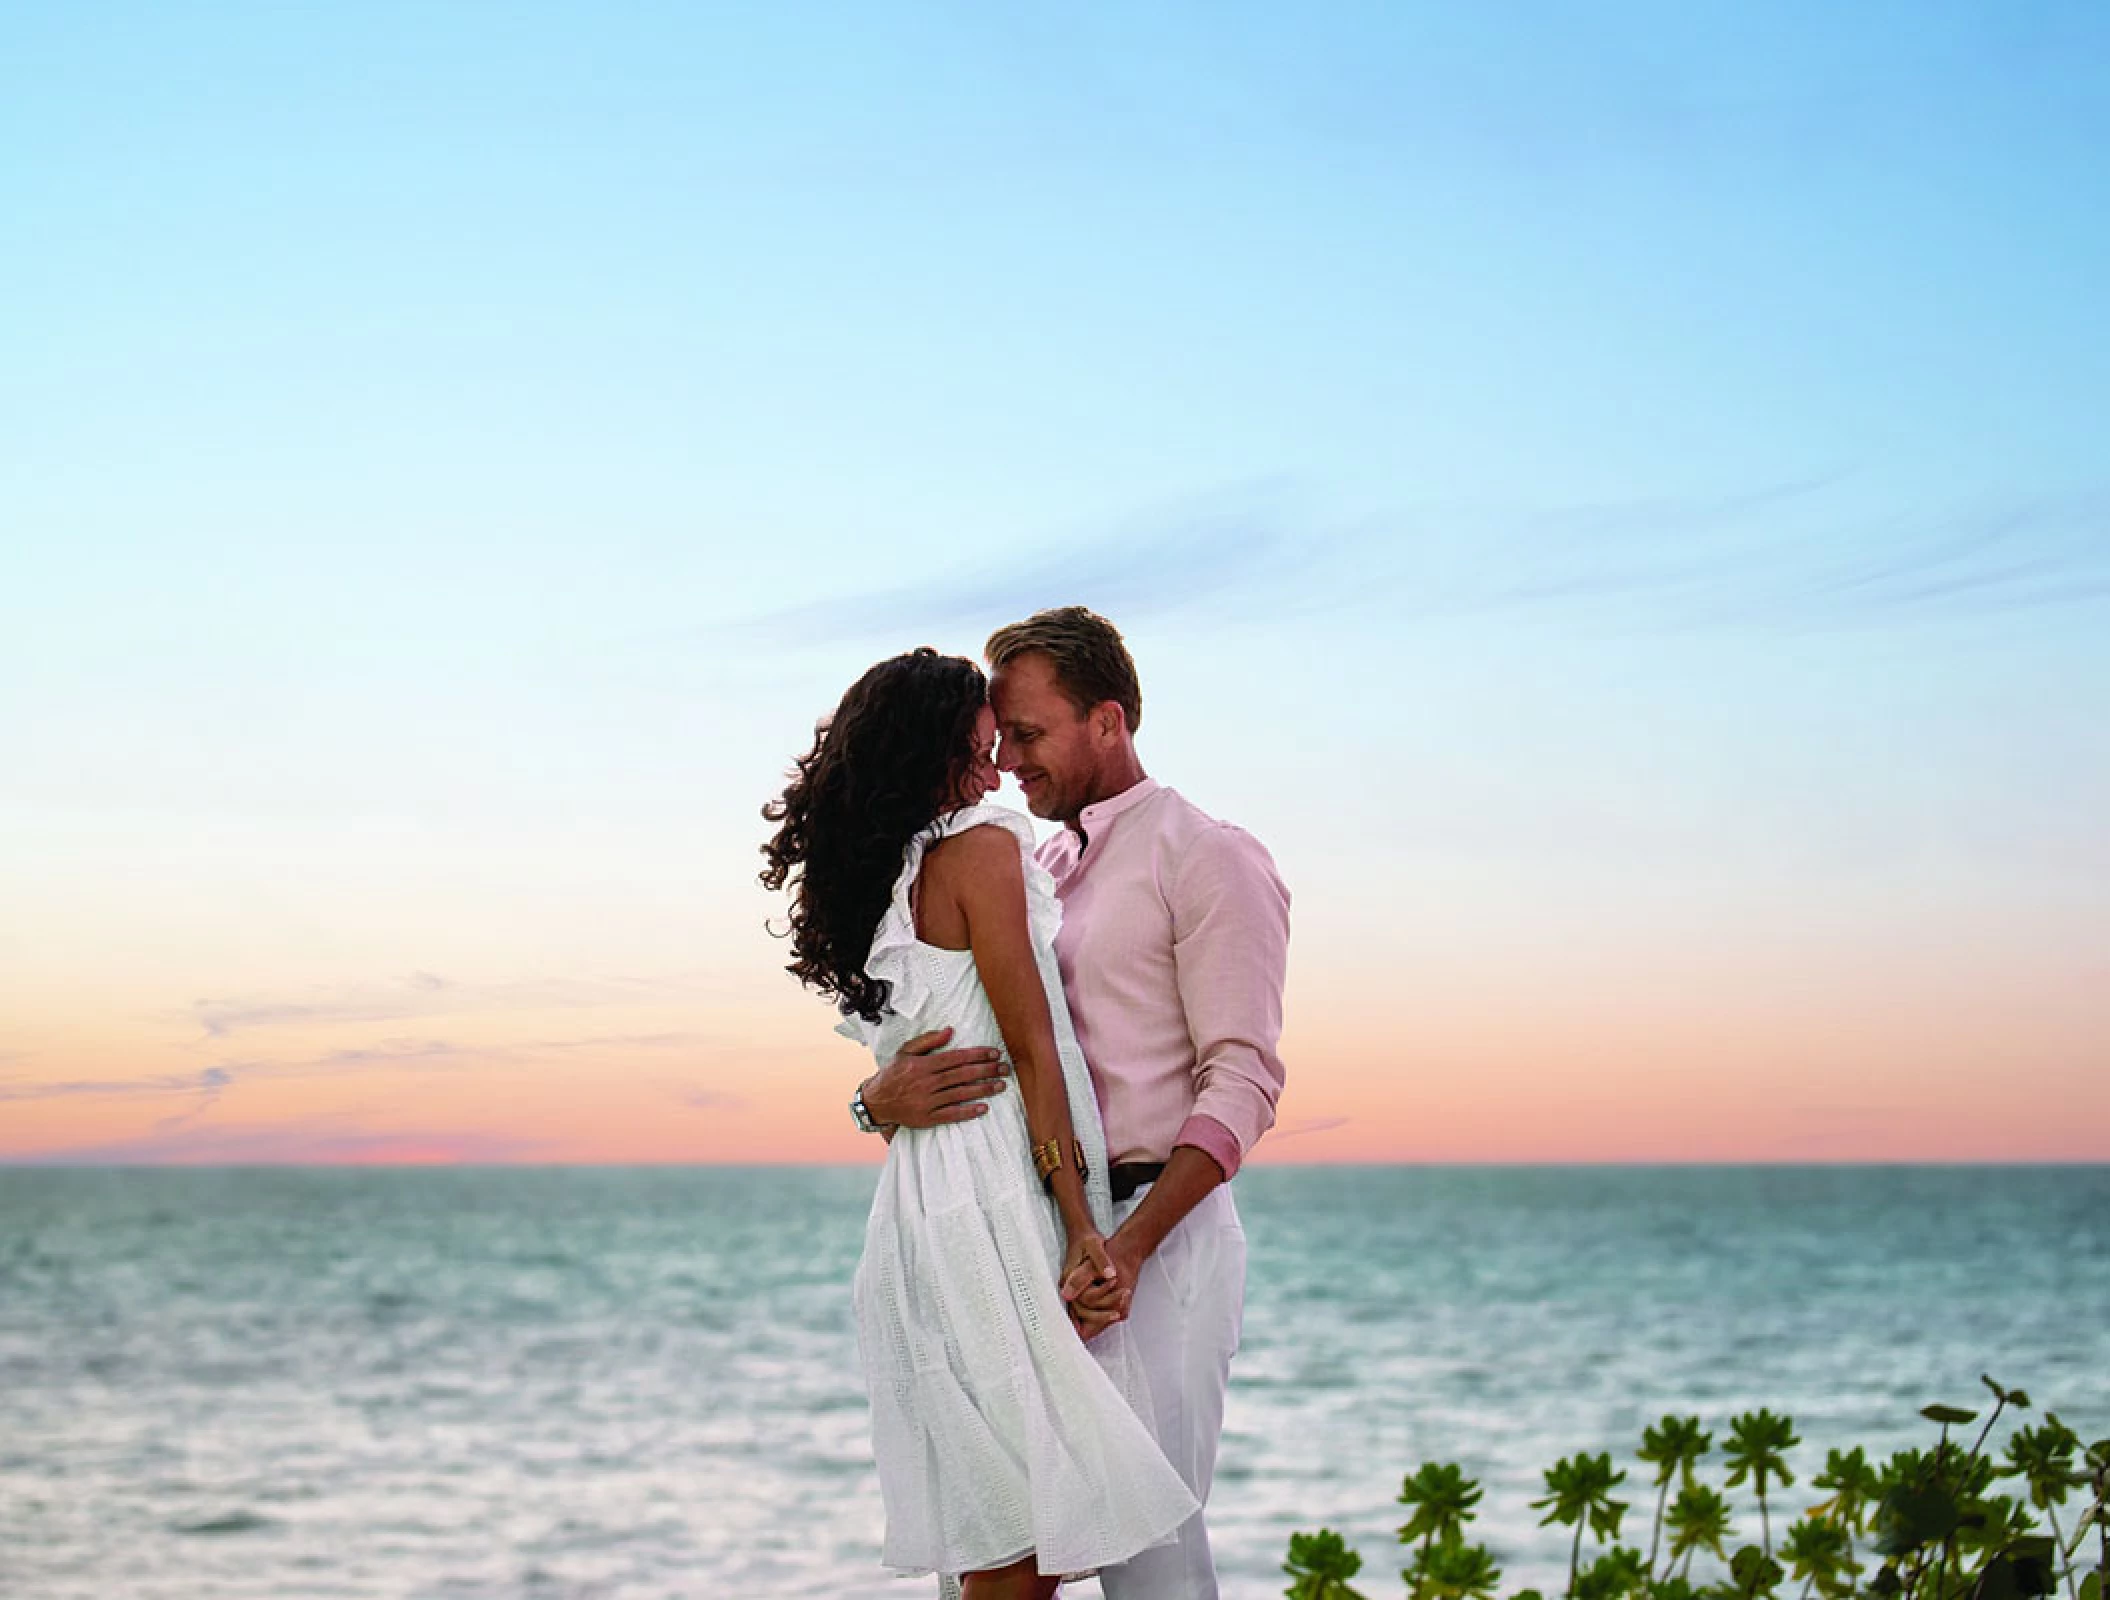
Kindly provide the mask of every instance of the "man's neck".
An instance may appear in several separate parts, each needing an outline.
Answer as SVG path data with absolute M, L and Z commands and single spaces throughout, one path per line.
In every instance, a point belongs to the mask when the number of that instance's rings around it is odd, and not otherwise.
M 1082 814 L 1083 810 L 1120 796 L 1146 780 L 1147 774 L 1137 759 L 1132 755 L 1113 772 L 1101 775 L 1100 781 L 1095 784 L 1091 795 L 1077 816 L 1065 820 L 1065 826 L 1078 836 L 1080 852 L 1088 843 L 1088 835 L 1084 826 Z

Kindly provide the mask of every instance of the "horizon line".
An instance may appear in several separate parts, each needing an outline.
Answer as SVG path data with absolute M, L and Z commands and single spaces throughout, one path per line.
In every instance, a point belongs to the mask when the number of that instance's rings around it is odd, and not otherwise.
M 1648 1169 L 1713 1170 L 1897 1168 L 1901 1169 L 2110 1168 L 2110 1156 L 2089 1158 L 2046 1157 L 1661 1159 L 1657 1158 L 1479 1159 L 1266 1160 L 1247 1164 L 1251 1170 L 1384 1169 L 1495 1170 Z M 0 1170 L 165 1171 L 311 1170 L 320 1171 L 401 1170 L 477 1170 L 502 1171 L 692 1169 L 755 1170 L 870 1170 L 880 1163 L 866 1160 L 802 1160 L 798 1159 L 581 1161 L 500 1161 L 393 1159 L 364 1160 L 134 1161 L 0 1156 Z

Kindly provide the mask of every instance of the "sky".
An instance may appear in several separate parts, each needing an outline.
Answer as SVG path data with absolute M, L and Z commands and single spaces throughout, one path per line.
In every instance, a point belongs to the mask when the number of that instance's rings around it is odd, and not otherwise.
M 844 687 L 874 660 L 920 643 L 974 655 L 991 628 L 1049 604 L 1087 603 L 1122 626 L 1143 676 L 1146 769 L 1268 843 L 1294 895 L 1285 1098 L 1255 1161 L 2101 1161 L 2110 1158 L 2110 218 L 2110 17 L 2097 5 L 927 7 L 34 5 L 11 14 L 0 97 L 0 1162 L 870 1162 L 844 1104 L 870 1065 L 788 975 L 758 872 L 763 805 Z

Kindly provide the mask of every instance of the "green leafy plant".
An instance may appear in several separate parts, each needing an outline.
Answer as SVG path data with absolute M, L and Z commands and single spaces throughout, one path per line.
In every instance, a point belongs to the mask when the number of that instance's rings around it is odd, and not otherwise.
M 1465 1477 L 1456 1463 L 1426 1463 L 1404 1479 L 1398 1502 L 1413 1508 L 1409 1521 L 1398 1530 L 1400 1542 L 1427 1544 L 1461 1534 L 1465 1524 L 1472 1520 L 1483 1492 L 1476 1481 Z
M 1782 1580 L 1783 1572 L 1779 1564 L 1762 1547 L 1746 1545 L 1739 1548 L 1730 1559 L 1731 1586 L 1738 1596 L 1753 1597 L 1772 1594 Z
M 1639 1551 L 1622 1545 L 1614 1545 L 1580 1573 L 1575 1589 L 1577 1600 L 1642 1600 L 1649 1592 L 1649 1565 Z
M 1724 1561 L 1728 1560 L 1724 1545 L 1731 1532 L 1729 1507 L 1723 1496 L 1711 1486 L 1696 1483 L 1681 1490 L 1669 1509 L 1666 1522 L 1670 1535 L 1668 1562 L 1677 1563 L 1682 1555 L 1679 1576 L 1689 1578 L 1692 1558 L 1701 1549 Z
M 2002 1476 L 2021 1476 L 2031 1505 L 2045 1514 L 2055 1542 L 2063 1551 L 2065 1541 L 2057 1513 L 2073 1490 L 2088 1487 L 2089 1476 L 2076 1465 L 2081 1450 L 2079 1437 L 2053 1413 L 2048 1412 L 2041 1426 L 2020 1428 L 2009 1440 L 2005 1467 L 1995 1469 Z M 2067 1575 L 2069 1597 L 2078 1595 L 2070 1571 Z
M 1501 1574 L 1485 1544 L 1468 1544 L 1455 1535 L 1432 1544 L 1403 1574 L 1413 1587 L 1413 1592 L 1433 1600 L 1491 1600 Z
M 1763 1554 L 1771 1558 L 1770 1523 L 1767 1492 L 1770 1480 L 1777 1479 L 1782 1486 L 1791 1486 L 1795 1481 L 1786 1464 L 1784 1452 L 1801 1443 L 1793 1431 L 1791 1419 L 1764 1408 L 1731 1418 L 1724 1454 L 1728 1465 L 1727 1486 L 1737 1487 L 1749 1478 L 1753 1483 L 1761 1514 Z
M 1803 1580 L 1802 1600 L 1808 1600 L 1813 1592 L 1827 1600 L 1841 1600 L 1851 1592 L 1853 1571 L 1851 1537 L 1843 1523 L 1823 1517 L 1815 1507 L 1809 1514 L 1790 1525 L 1781 1547 L 1792 1576 Z
M 1868 1461 L 1864 1450 L 1858 1446 L 1848 1450 L 1831 1449 L 1824 1470 L 1813 1481 L 1813 1488 L 1832 1490 L 1832 1498 L 1809 1509 L 1809 1516 L 1826 1520 L 1841 1531 L 1847 1548 L 1842 1567 L 1851 1585 L 1864 1570 L 1856 1555 L 1853 1538 L 1867 1531 L 1869 1511 L 1881 1492 L 1881 1476 Z
M 2078 1600 L 2103 1600 L 2106 1578 L 2110 1571 L 2110 1438 L 2088 1445 L 2084 1459 L 2093 1500 L 2079 1518 L 2073 1547 L 2065 1553 L 2068 1558 L 2081 1547 L 2091 1523 L 2097 1532 L 2099 1560 L 2096 1569 L 2079 1585 Z
M 1289 1600 L 1366 1600 L 1348 1581 L 1359 1573 L 1362 1563 L 1360 1555 L 1349 1549 L 1341 1535 L 1325 1528 L 1314 1534 L 1292 1533 L 1284 1569 L 1295 1581 L 1284 1592 Z
M 1575 1596 L 1581 1543 L 1585 1527 L 1598 1540 L 1615 1540 L 1627 1503 L 1612 1500 L 1609 1492 L 1627 1477 L 1624 1471 L 1614 1471 L 1608 1452 L 1595 1455 L 1580 1454 L 1562 1459 L 1544 1473 L 1548 1495 L 1532 1502 L 1533 1508 L 1547 1511 L 1540 1524 L 1574 1525 L 1567 1594 Z
M 1405 1478 L 1398 1502 L 1412 1508 L 1412 1516 L 1397 1532 L 1401 1543 L 1419 1545 L 1402 1574 L 1417 1600 L 1425 1600 L 1443 1591 L 1438 1584 L 1455 1583 L 1467 1575 L 1459 1558 L 1438 1552 L 1462 1545 L 1464 1525 L 1472 1520 L 1483 1492 L 1475 1481 L 1464 1476 L 1457 1464 L 1430 1462 Z
M 1700 1417 L 1666 1414 L 1658 1425 L 1645 1429 L 1638 1455 L 1642 1462 L 1656 1467 L 1654 1484 L 1658 1492 L 1647 1563 L 1650 1573 L 1654 1571 L 1671 1483 L 1675 1477 L 1683 1488 L 1693 1486 L 1695 1465 L 1711 1448 L 1712 1434 L 1702 1428 Z
M 1617 1542 L 1627 1504 L 1613 1496 L 1627 1475 L 1607 1453 L 1566 1455 L 1545 1471 L 1540 1524 L 1572 1527 L 1566 1600 L 2046 1600 L 2065 1588 L 2064 1600 L 2104 1600 L 2104 1567 L 2110 1567 L 2110 1439 L 2087 1445 L 2054 1414 L 2014 1431 L 1999 1458 L 1985 1452 L 1995 1423 L 2007 1410 L 2029 1408 L 2027 1393 L 2003 1388 L 1988 1376 L 1982 1380 L 1995 1402 L 1988 1415 L 1940 1403 L 1920 1412 L 1940 1430 L 1931 1447 L 1910 1446 L 1876 1465 L 1863 1448 L 1831 1449 L 1810 1487 L 1826 1496 L 1787 1522 L 1777 1553 L 1770 1534 L 1774 1498 L 1797 1482 L 1787 1455 L 1800 1444 L 1791 1418 L 1762 1408 L 1730 1418 L 1718 1486 L 1701 1475 L 1714 1438 L 1697 1416 L 1667 1415 L 1644 1432 L 1636 1455 L 1650 1469 L 1656 1500 L 1647 1555 Z M 1495 1600 L 1502 1572 L 1490 1548 L 1464 1536 L 1481 1508 L 1482 1488 L 1454 1462 L 1426 1462 L 1405 1478 L 1397 1501 L 1411 1510 L 1397 1537 L 1413 1551 L 1400 1574 L 1414 1600 Z M 1350 1584 L 1362 1561 L 1338 1533 L 1293 1534 L 1287 1564 L 1291 1600 L 1364 1600 Z M 1732 1548 L 1735 1515 L 1723 1491 L 1748 1484 L 1759 1505 L 1761 1540 Z M 1855 1541 L 1866 1538 L 1882 1560 L 1870 1576 Z M 1585 1534 L 1608 1546 L 1586 1565 L 1581 1558 Z M 1693 1574 L 1700 1555 L 1715 1563 L 1714 1576 Z M 1977 1422 L 1968 1448 L 1951 1432 Z M 1527 1588 L 1509 1600 L 1543 1600 Z M 2060 1512 L 2070 1507 L 2075 1521 L 2069 1533 Z

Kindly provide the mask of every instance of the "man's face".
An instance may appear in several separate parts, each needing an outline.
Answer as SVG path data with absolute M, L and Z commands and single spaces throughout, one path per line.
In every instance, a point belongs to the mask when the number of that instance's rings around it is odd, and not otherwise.
M 1070 824 L 1096 796 L 1099 756 L 1086 719 L 1058 686 L 1049 658 L 1039 652 L 1026 652 L 994 672 L 989 692 L 1000 735 L 995 764 L 1016 777 L 1032 814 Z

